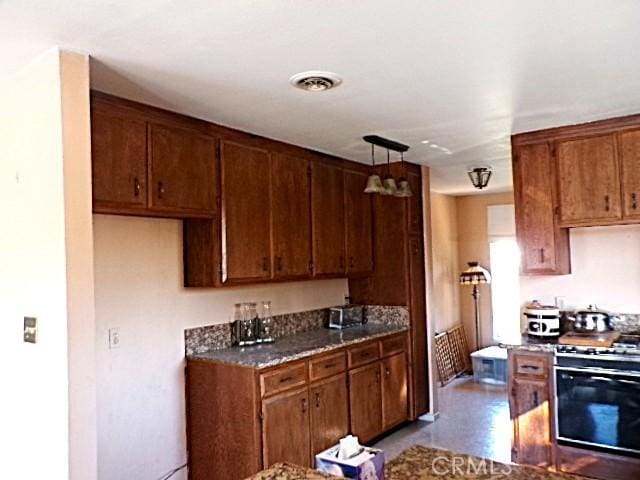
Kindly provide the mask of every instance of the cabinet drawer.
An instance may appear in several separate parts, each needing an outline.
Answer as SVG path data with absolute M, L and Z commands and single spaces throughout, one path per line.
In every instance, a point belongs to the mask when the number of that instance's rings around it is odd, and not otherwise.
M 380 348 L 381 356 L 383 357 L 398 353 L 406 350 L 405 334 L 400 334 L 402 335 L 397 335 L 387 338 L 382 339 L 380 342 Z
M 360 346 L 352 347 L 348 352 L 348 363 L 350 368 L 365 364 L 378 359 L 379 357 L 379 350 L 378 341 L 370 342 Z
M 514 354 L 514 375 L 518 376 L 531 377 L 546 378 L 548 374 L 549 365 L 547 357 L 542 356 L 526 355 L 520 354 Z
M 306 382 L 306 367 L 305 363 L 299 363 L 294 365 L 289 366 L 265 373 L 260 375 L 260 380 L 261 392 L 263 397 L 271 395 L 296 386 L 304 385 Z
M 310 381 L 313 381 L 328 377 L 342 372 L 346 370 L 346 359 L 345 352 L 342 352 L 314 359 L 309 361 L 309 377 Z

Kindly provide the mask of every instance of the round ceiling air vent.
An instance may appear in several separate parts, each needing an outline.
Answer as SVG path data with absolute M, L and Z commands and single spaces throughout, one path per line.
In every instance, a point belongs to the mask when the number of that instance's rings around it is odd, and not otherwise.
M 320 71 L 308 71 L 306 72 L 302 72 L 292 76 L 289 81 L 295 87 L 305 90 L 315 92 L 328 90 L 337 86 L 343 81 L 335 73 Z

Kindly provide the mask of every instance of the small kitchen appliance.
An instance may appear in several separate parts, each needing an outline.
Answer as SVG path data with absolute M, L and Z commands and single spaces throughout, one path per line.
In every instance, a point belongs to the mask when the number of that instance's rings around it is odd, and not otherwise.
M 363 305 L 349 305 L 330 307 L 329 319 L 327 327 L 331 329 L 342 329 L 359 325 L 365 324 L 364 311 Z
M 580 333 L 602 333 L 612 331 L 613 329 L 611 321 L 617 317 L 603 310 L 598 309 L 596 305 L 589 305 L 588 308 L 576 311 L 573 315 L 568 317 L 569 321 L 573 321 L 573 331 Z
M 526 331 L 529 336 L 547 338 L 559 337 L 560 333 L 560 311 L 558 307 L 545 305 L 541 304 L 536 300 L 524 306 L 523 315 L 527 326 Z

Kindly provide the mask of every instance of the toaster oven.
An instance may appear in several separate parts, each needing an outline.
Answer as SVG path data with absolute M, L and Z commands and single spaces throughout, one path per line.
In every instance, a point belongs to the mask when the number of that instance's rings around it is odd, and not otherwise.
M 360 305 L 347 305 L 343 306 L 331 307 L 329 313 L 329 318 L 327 327 L 333 329 L 342 329 L 359 325 L 366 323 L 364 316 L 364 307 Z

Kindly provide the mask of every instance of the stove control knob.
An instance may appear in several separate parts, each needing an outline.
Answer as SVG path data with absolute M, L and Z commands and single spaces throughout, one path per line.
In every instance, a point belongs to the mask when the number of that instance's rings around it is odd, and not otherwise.
M 591 347 L 586 349 L 585 353 L 588 354 L 592 355 L 597 354 L 597 350 L 595 348 Z

